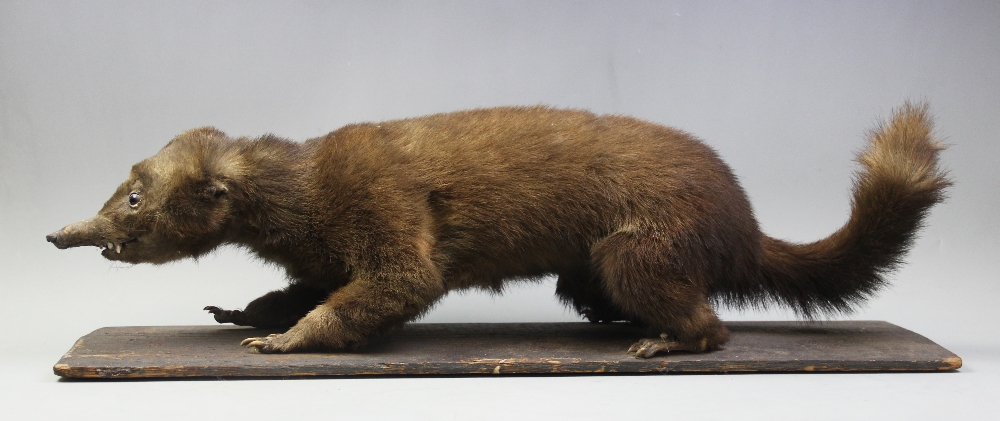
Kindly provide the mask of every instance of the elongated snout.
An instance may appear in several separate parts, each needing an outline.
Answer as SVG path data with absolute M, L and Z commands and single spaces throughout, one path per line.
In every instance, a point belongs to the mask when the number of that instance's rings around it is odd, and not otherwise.
M 62 249 L 83 246 L 98 246 L 104 243 L 101 232 L 101 223 L 105 220 L 98 216 L 69 225 L 57 231 L 46 236 L 46 240 L 54 244 L 57 248 Z

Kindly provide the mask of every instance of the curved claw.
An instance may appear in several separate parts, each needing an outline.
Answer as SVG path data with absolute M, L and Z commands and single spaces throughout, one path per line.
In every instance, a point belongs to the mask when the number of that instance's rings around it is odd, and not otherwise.
M 278 336 L 278 334 L 271 334 L 266 337 L 253 337 L 245 339 L 239 344 L 242 346 L 260 346 L 252 344 L 255 342 L 260 342 L 261 344 L 269 338 L 272 338 Z
M 647 338 L 641 339 L 630 347 L 627 352 L 634 355 L 637 358 L 649 358 L 659 353 L 664 352 L 668 353 L 672 351 L 702 352 L 706 350 L 706 345 L 704 340 L 698 343 L 687 343 L 670 340 L 666 334 L 661 334 L 659 338 Z
M 248 338 L 243 340 L 240 345 L 252 348 L 258 348 L 264 346 L 265 342 L 260 339 L 262 338 Z
M 241 310 L 225 310 L 215 306 L 207 306 L 203 309 L 214 315 L 214 319 L 219 323 L 225 323 L 242 324 L 243 318 L 243 314 Z
M 628 353 L 634 353 L 636 358 L 649 358 L 660 352 L 670 352 L 672 349 L 671 345 L 677 345 L 673 342 L 668 342 L 662 339 L 643 339 L 629 347 Z
M 271 334 L 266 337 L 253 337 L 244 339 L 240 344 L 241 346 L 245 346 L 261 353 L 271 353 L 280 352 L 272 342 L 274 338 L 278 337 L 278 334 Z

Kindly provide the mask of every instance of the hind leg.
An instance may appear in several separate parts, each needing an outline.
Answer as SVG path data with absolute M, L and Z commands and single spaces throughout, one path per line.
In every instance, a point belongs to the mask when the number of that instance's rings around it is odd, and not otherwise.
M 602 281 L 603 289 L 609 300 L 627 316 L 636 319 L 649 327 L 659 337 L 643 340 L 630 347 L 629 352 L 644 358 L 663 352 L 676 351 L 701 352 L 717 349 L 728 339 L 728 333 L 707 300 L 705 281 L 698 274 L 692 263 L 697 253 L 688 248 L 684 239 L 666 232 L 650 230 L 618 231 L 599 242 L 592 251 L 593 261 Z
M 641 339 L 628 349 L 628 353 L 633 353 L 638 358 L 649 358 L 658 353 L 674 351 L 699 352 L 704 352 L 718 349 L 728 338 L 728 331 L 721 323 L 708 303 L 704 302 L 705 307 L 695 310 L 693 316 L 672 326 L 661 327 L 659 337 Z M 683 327 L 677 327 L 677 325 L 688 325 Z

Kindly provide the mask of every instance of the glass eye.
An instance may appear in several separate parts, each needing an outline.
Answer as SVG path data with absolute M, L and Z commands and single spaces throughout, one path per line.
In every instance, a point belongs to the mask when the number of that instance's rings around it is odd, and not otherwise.
M 137 207 L 140 202 L 140 196 L 137 192 L 133 192 L 129 194 L 128 199 L 129 206 L 134 207 L 132 208 Z

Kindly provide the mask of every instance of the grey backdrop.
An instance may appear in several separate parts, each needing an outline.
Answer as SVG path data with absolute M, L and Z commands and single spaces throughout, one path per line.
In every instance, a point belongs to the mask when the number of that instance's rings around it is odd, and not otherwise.
M 640 414 L 672 408 L 665 416 L 718 416 L 740 409 L 743 417 L 802 416 L 802 411 L 836 397 L 838 404 L 810 417 L 842 417 L 844 412 L 914 419 L 948 414 L 932 400 L 949 400 L 974 418 L 995 411 L 1000 351 L 998 298 L 998 166 L 1000 110 L 1000 2 L 329 2 L 0 2 L 0 313 L 5 341 L 0 341 L 0 382 L 15 414 L 52 415 L 97 403 L 116 408 L 110 415 L 266 415 L 280 412 L 403 415 L 504 417 L 531 414 L 573 417 Z M 299 140 L 320 135 L 350 122 L 383 120 L 465 108 L 513 104 L 544 104 L 631 115 L 691 131 L 716 148 L 744 183 L 765 233 L 803 243 L 828 235 L 846 221 L 854 153 L 864 145 L 864 132 L 906 99 L 928 100 L 950 148 L 942 156 L 955 181 L 948 202 L 935 208 L 894 284 L 852 318 L 886 320 L 922 333 L 966 358 L 966 367 L 957 375 L 639 377 L 532 379 L 327 380 L 311 382 L 241 382 L 58 384 L 49 368 L 78 336 L 105 325 L 213 324 L 202 306 L 238 307 L 283 283 L 282 273 L 233 248 L 205 258 L 160 266 L 127 266 L 106 262 L 93 248 L 58 252 L 43 235 L 96 212 L 135 162 L 153 154 L 173 136 L 194 126 L 213 125 L 233 135 L 275 134 Z M 580 320 L 553 298 L 553 281 L 511 287 L 506 295 L 451 294 L 421 320 L 429 322 Z M 723 309 L 724 319 L 791 319 L 789 311 L 736 312 Z M 483 394 L 503 395 L 516 403 L 479 402 Z M 277 395 L 293 402 L 289 407 L 262 404 Z M 394 390 L 396 404 L 384 404 L 386 390 Z M 187 403 L 156 410 L 166 399 Z M 715 404 L 717 393 L 732 405 Z

